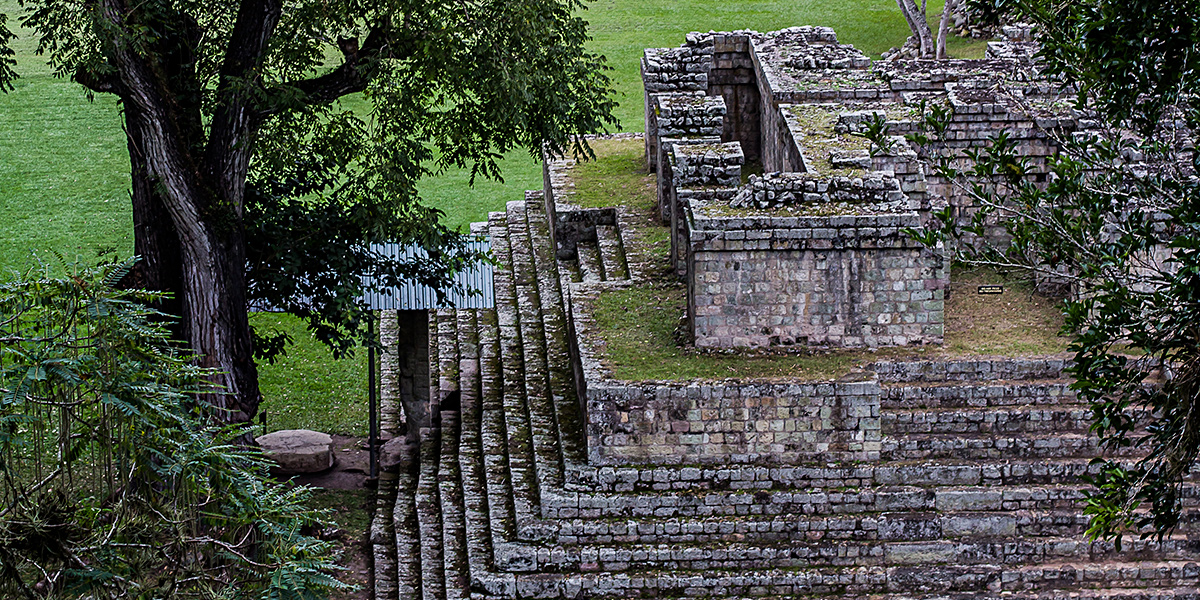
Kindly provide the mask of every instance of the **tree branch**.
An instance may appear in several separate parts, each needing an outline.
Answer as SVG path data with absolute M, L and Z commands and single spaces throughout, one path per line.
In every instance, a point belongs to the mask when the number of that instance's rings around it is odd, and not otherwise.
M 242 0 L 221 69 L 216 95 L 217 105 L 212 118 L 209 138 L 204 154 L 205 171 L 216 181 L 225 201 L 241 216 L 246 172 L 248 167 L 253 133 L 259 115 L 253 106 L 256 94 L 252 89 L 261 84 L 261 68 L 265 59 L 271 37 L 282 15 L 282 0 Z
M 343 63 L 332 71 L 318 77 L 284 83 L 279 87 L 292 93 L 285 95 L 286 100 L 260 109 L 258 114 L 264 117 L 279 113 L 291 106 L 326 104 L 346 95 L 364 91 L 371 78 L 367 72 L 373 63 L 385 58 L 397 58 L 399 54 L 409 55 L 410 51 L 401 51 L 388 33 L 386 25 L 373 28 L 360 48 L 357 39 L 339 39 L 338 44 L 344 58 Z
M 81 64 L 76 70 L 72 78 L 77 83 L 94 93 L 109 93 L 119 95 L 123 93 L 125 89 L 121 83 L 119 76 L 115 73 L 100 75 L 94 72 L 85 70 Z

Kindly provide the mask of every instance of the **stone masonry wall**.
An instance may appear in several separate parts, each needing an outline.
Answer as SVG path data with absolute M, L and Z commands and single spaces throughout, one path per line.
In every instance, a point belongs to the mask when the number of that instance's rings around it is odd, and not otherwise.
M 430 399 L 429 341 L 428 310 L 397 310 L 392 311 L 382 311 L 380 327 L 380 342 L 382 346 L 380 379 L 381 395 L 381 415 L 387 415 L 381 422 L 380 429 L 385 439 L 406 433 L 415 437 L 420 427 L 428 426 Z M 391 420 L 395 417 L 403 417 L 403 421 Z
M 645 95 L 646 160 L 651 171 L 656 168 L 659 152 L 658 148 L 657 119 L 655 112 L 655 98 L 657 94 L 672 93 L 705 93 L 708 88 L 708 80 L 712 62 L 712 46 L 698 47 L 698 34 L 690 34 L 686 45 L 680 48 L 646 49 L 640 64 Z
M 589 462 L 594 465 L 677 463 L 698 464 L 737 462 L 797 464 L 806 462 L 844 460 L 878 460 L 880 447 L 879 386 L 875 380 L 857 383 L 627 383 L 621 382 L 589 386 L 587 398 Z
M 675 264 L 675 271 L 681 274 L 687 271 L 687 253 L 688 239 L 686 214 L 678 193 L 680 189 L 733 189 L 741 183 L 741 169 L 745 159 L 741 145 L 735 141 L 721 144 L 674 144 L 671 148 L 671 154 L 667 162 L 671 166 L 670 187 L 666 190 L 671 236 L 671 255 Z
M 920 226 L 918 214 L 876 215 L 755 219 L 751 218 L 723 218 L 719 229 L 691 228 L 688 282 L 689 310 L 697 348 L 763 347 L 801 345 L 860 347 L 941 343 L 943 338 L 944 292 L 947 276 L 943 259 L 903 233 L 904 228 Z
M 875 373 L 861 373 L 856 380 L 818 383 L 734 381 L 635 382 L 616 380 L 600 358 L 605 351 L 592 316 L 592 307 L 600 292 L 629 284 L 597 283 L 570 284 L 573 370 L 578 392 L 585 405 L 588 464 L 594 468 L 634 464 L 798 464 L 838 460 L 870 461 L 879 459 L 881 435 L 880 402 L 882 391 Z
M 761 99 L 755 77 L 753 60 L 751 53 L 749 33 L 735 32 L 714 35 L 710 38 L 713 49 L 713 61 L 709 76 L 708 95 L 723 97 L 727 110 L 722 142 L 739 142 L 748 162 L 760 162 L 762 149 L 760 126 Z
M 651 169 L 657 172 L 657 199 L 661 219 L 665 224 L 671 219 L 670 190 L 674 186 L 672 165 L 670 159 L 676 145 L 693 144 L 719 144 L 724 128 L 726 106 L 723 98 L 695 94 L 657 94 L 652 97 L 653 108 L 649 116 L 654 119 L 653 128 L 657 138 L 651 145 L 656 149 L 658 156 L 650 163 Z

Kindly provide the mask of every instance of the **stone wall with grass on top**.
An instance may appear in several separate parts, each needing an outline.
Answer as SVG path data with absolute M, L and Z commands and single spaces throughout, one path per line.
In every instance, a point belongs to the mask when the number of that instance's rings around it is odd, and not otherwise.
M 921 226 L 916 213 L 901 214 L 777 217 L 695 217 L 694 209 L 690 227 L 688 305 L 695 345 L 700 348 L 779 347 L 804 346 L 869 347 L 940 344 L 943 338 L 944 296 L 947 279 L 945 259 L 907 236 L 903 230 Z
M 590 466 L 637 464 L 720 464 L 724 463 L 791 464 L 830 460 L 866 461 L 878 459 L 881 437 L 879 406 L 881 389 L 874 373 L 862 373 L 856 380 L 812 383 L 726 380 L 671 382 L 633 382 L 616 380 L 601 359 L 604 353 L 602 337 L 592 316 L 591 308 L 600 293 L 630 284 L 571 284 L 572 353 L 577 391 L 587 410 L 586 434 Z

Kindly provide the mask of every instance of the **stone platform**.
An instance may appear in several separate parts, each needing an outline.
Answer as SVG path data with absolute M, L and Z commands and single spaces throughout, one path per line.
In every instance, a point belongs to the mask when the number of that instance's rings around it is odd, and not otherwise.
M 880 362 L 857 385 L 877 412 L 864 415 L 864 431 L 877 431 L 878 455 L 827 461 L 812 456 L 786 464 L 761 460 L 752 452 L 731 453 L 719 462 L 615 455 L 597 462 L 597 448 L 617 448 L 616 436 L 651 441 L 656 426 L 705 423 L 686 410 L 662 412 L 646 404 L 623 406 L 630 433 L 605 432 L 597 412 L 602 388 L 638 387 L 659 402 L 701 402 L 712 396 L 717 383 L 622 383 L 612 378 L 584 347 L 572 349 L 571 329 L 586 326 L 586 317 L 573 324 L 572 307 L 598 290 L 645 278 L 640 263 L 625 258 L 620 208 L 604 242 L 583 242 L 577 260 L 557 261 L 544 205 L 536 196 L 491 216 L 487 228 L 498 256 L 495 310 L 443 310 L 430 314 L 430 351 L 434 397 L 459 397 L 460 410 L 440 410 L 433 426 L 424 430 L 414 467 L 382 476 L 371 537 L 375 559 L 375 599 L 485 598 L 835 597 L 840 598 L 1196 598 L 1199 581 L 1195 488 L 1188 487 L 1183 525 L 1163 542 L 1128 541 L 1120 552 L 1109 543 L 1084 541 L 1085 520 L 1080 511 L 1090 459 L 1098 454 L 1097 441 L 1087 430 L 1089 412 L 1068 389 L 1060 359 Z M 755 398 L 739 396 L 720 405 L 749 411 Z

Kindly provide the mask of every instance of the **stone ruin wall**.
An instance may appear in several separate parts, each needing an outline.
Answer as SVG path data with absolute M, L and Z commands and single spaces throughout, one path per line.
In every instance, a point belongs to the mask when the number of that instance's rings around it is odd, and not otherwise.
M 1089 519 L 1080 510 L 1101 444 L 1089 427 L 1090 408 L 1076 397 L 1059 358 L 879 361 L 834 382 L 746 381 L 631 382 L 618 380 L 603 365 L 604 344 L 589 313 L 597 295 L 650 281 L 651 267 L 643 257 L 622 254 L 622 236 L 637 235 L 628 208 L 579 210 L 571 205 L 561 162 L 547 165 L 546 188 L 489 215 L 486 228 L 506 268 L 495 270 L 496 309 L 431 311 L 425 324 L 431 420 L 406 468 L 382 472 L 371 534 L 375 599 L 712 597 L 949 598 L 1192 598 L 1200 582 L 1199 520 L 1186 517 L 1168 540 L 1128 540 L 1124 549 L 1084 538 Z M 801 273 L 820 271 L 788 253 L 812 251 L 812 257 L 881 256 L 911 269 L 920 259 L 885 253 L 910 251 L 891 230 L 919 224 L 940 197 L 920 168 L 915 149 L 901 144 L 891 154 L 819 153 L 803 120 L 779 114 L 794 144 L 796 172 L 741 178 L 756 160 L 743 141 L 725 136 L 726 125 L 747 112 L 723 94 L 708 96 L 709 70 L 674 70 L 658 65 L 659 80 L 691 81 L 688 103 L 657 102 L 657 107 L 708 106 L 713 112 L 672 115 L 677 138 L 647 138 L 652 162 L 676 183 L 665 188 L 666 218 L 675 217 L 682 268 L 696 271 L 697 255 L 742 252 L 720 276 L 744 271 L 731 265 L 784 257 Z M 880 112 L 898 128 L 906 122 L 895 106 L 840 106 L 832 90 L 837 127 L 849 129 Z M 384 390 L 401 387 L 405 360 L 388 355 Z M 384 430 L 403 427 L 394 394 L 384 401 Z M 850 214 L 801 214 L 803 205 L 850 206 Z M 1190 478 L 1183 497 L 1190 517 L 1198 494 Z M 931 262 L 927 273 L 897 273 L 897 281 L 925 279 L 939 267 Z M 686 48 L 679 54 L 702 66 L 705 55 Z M 734 239 L 744 244 L 738 251 L 715 247 Z M 990 123 L 997 113 L 980 111 L 973 114 Z M 696 47 L 714 36 L 692 35 Z
M 1044 405 L 1056 402 L 1064 387 L 1053 380 L 1060 378 L 1067 362 L 1056 358 L 1012 359 L 957 359 L 934 361 L 878 361 L 837 381 L 813 382 L 737 380 L 627 381 L 617 379 L 603 361 L 604 345 L 591 315 L 591 307 L 600 293 L 612 285 L 572 284 L 573 351 L 577 390 L 587 415 L 586 438 L 589 465 L 599 468 L 635 465 L 798 465 L 820 463 L 856 463 L 866 468 L 888 462 L 881 452 L 889 448 L 883 414 L 890 407 L 931 402 L 929 394 L 946 396 L 933 403 L 986 405 L 998 390 L 983 384 L 998 381 L 1023 381 L 1021 403 Z M 668 480 L 644 482 L 645 489 L 672 489 L 677 486 Z M 965 392 L 979 394 L 978 398 L 961 397 Z
M 1032 180 L 1042 183 L 1055 147 L 1046 133 L 1071 134 L 1078 123 L 1048 86 L 1038 81 L 1030 43 L 991 43 L 987 59 L 873 63 L 853 47 L 839 44 L 829 28 L 803 27 L 765 34 L 750 32 L 690 34 L 681 49 L 647 49 L 642 64 L 646 93 L 646 160 L 657 173 L 660 216 L 672 232 L 672 261 L 689 286 L 689 317 L 696 346 L 714 348 L 808 345 L 865 347 L 941 343 L 949 260 L 906 240 L 902 230 L 930 225 L 931 211 L 950 205 L 958 225 L 969 225 L 979 207 L 968 193 L 928 170 L 922 163 L 940 156 L 959 157 L 1004 132 L 1029 162 Z M 902 137 L 918 128 L 923 103 L 939 103 L 953 109 L 946 135 L 924 148 L 916 148 Z M 827 184 L 849 180 L 859 187 L 842 186 L 838 194 L 796 193 L 793 182 L 773 174 L 806 173 Z M 870 152 L 858 134 L 874 118 L 884 118 L 892 136 L 891 147 Z M 810 214 L 842 218 L 837 224 L 791 219 L 738 221 L 738 208 L 757 218 L 772 209 L 784 216 Z M 862 185 L 878 180 L 881 174 L 901 194 L 883 202 Z M 1003 224 L 993 218 L 984 231 L 989 243 L 1007 244 Z M 741 176 L 744 169 L 765 171 L 766 177 Z M 752 202 L 738 202 L 752 187 L 757 195 Z M 873 223 L 903 222 L 898 228 Z

